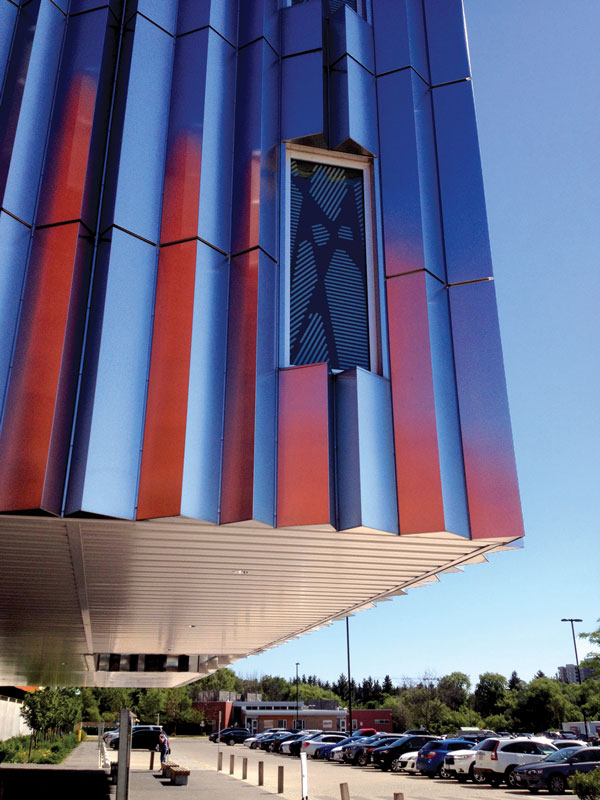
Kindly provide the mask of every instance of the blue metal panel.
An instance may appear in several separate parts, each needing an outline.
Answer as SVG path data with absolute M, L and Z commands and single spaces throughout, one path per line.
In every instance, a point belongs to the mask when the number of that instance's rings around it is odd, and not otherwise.
M 373 8 L 376 69 L 378 75 L 411 66 L 425 81 L 429 80 L 429 72 L 424 18 L 422 0 L 377 0 Z
M 439 171 L 447 273 L 448 283 L 454 283 L 492 276 L 492 268 L 484 193 L 471 82 L 465 81 L 434 89 L 433 98 Z
M 373 29 L 364 19 L 351 10 L 349 6 L 345 5 L 330 18 L 329 62 L 332 66 L 341 58 L 346 55 L 351 57 L 371 72 L 375 72 L 375 65 L 373 35 Z
M 232 190 L 231 179 L 233 164 L 233 147 L 235 92 L 235 50 L 218 35 L 211 30 L 208 37 L 207 74 L 202 141 L 202 173 L 201 177 L 198 234 L 202 238 L 225 252 L 229 251 L 230 244 L 231 218 L 230 214 Z
M 285 140 L 307 136 L 324 136 L 325 124 L 324 118 L 325 100 L 323 54 L 321 50 L 283 59 L 281 63 L 282 72 L 281 117 L 281 138 Z
M 14 339 L 18 318 L 20 300 L 27 261 L 31 230 L 4 212 L 0 212 L 0 240 L 3 244 L 0 248 L 0 417 L 2 411 L 7 383 Z
M 22 97 L 20 105 L 8 171 L 4 189 L 3 206 L 13 214 L 27 223 L 32 224 L 43 157 L 64 33 L 65 15 L 49 0 L 41 0 L 37 22 L 35 12 L 37 5 L 32 3 L 21 10 L 18 28 L 23 24 L 27 26 L 33 25 L 35 29 Z M 25 80 L 25 75 L 18 75 L 17 80 Z M 3 106 L 9 97 L 4 93 Z M 2 191 L 2 179 L 0 175 L 0 194 Z M 1 116 L 8 112 L 3 107 Z
M 322 48 L 323 44 L 323 25 L 321 0 L 308 0 L 310 1 L 286 8 L 281 10 L 281 38 L 282 56 L 288 56 Z
M 96 0 L 71 0 L 69 11 L 71 16 L 75 14 L 97 9 L 100 7 L 108 6 L 111 10 L 118 22 L 120 22 L 123 4 L 123 0 L 102 0 L 101 3 Z
M 3 0 L 0 4 L 0 100 L 6 72 L 8 65 L 8 61 L 14 30 L 17 13 L 17 7 L 7 0 Z
M 124 518 L 134 518 L 142 437 L 150 347 L 157 252 L 157 248 L 114 228 L 111 243 L 102 243 L 95 277 L 76 432 L 66 508 L 66 513 L 82 511 Z
M 331 102 L 331 149 L 348 149 L 374 155 L 378 154 L 378 142 L 375 80 L 374 76 L 349 57 L 342 57 L 330 71 Z
M 380 335 L 380 371 L 383 376 L 389 379 L 390 375 L 389 343 L 387 335 L 388 326 L 387 307 L 385 296 L 385 269 L 383 235 L 383 225 L 380 158 L 374 162 L 372 171 L 373 181 L 373 201 L 375 218 L 374 235 L 375 252 L 374 267 L 377 285 L 377 302 L 378 324 Z
M 391 397 L 389 381 L 371 372 L 358 368 L 336 376 L 336 406 L 338 511 L 340 529 L 362 526 L 398 533 L 398 512 L 396 496 Z
M 196 277 L 194 291 L 194 310 L 190 359 L 189 389 L 181 506 L 182 515 L 218 523 L 223 426 L 224 384 L 227 334 L 228 277 L 229 272 L 227 259 L 208 246 L 197 243 Z
M 239 39 L 238 44 L 240 48 L 263 37 L 267 40 L 272 48 L 279 54 L 280 49 L 279 42 L 279 21 L 278 0 L 255 0 L 248 2 L 241 0 L 239 11 Z
M 259 246 L 275 258 L 277 251 L 277 220 L 278 164 L 277 149 L 279 141 L 279 79 L 278 58 L 263 38 L 239 51 L 237 75 L 236 140 L 234 171 L 234 187 L 232 225 L 232 252 L 237 253 Z
M 54 4 L 63 11 L 64 15 L 65 13 L 66 15 L 69 10 L 69 0 L 53 0 Z
M 427 295 L 430 343 L 440 470 L 446 530 L 469 538 L 470 533 L 468 508 L 466 492 L 464 466 L 456 390 L 456 384 L 450 324 L 448 291 L 443 284 L 426 273 L 425 277 Z
M 138 13 L 123 37 L 123 57 L 117 79 L 117 96 L 114 115 L 106 183 L 107 189 L 102 217 L 102 230 L 115 224 L 153 242 L 158 241 L 162 198 L 165 152 L 174 46 L 174 39 Z
M 174 35 L 176 30 L 177 22 L 177 16 L 178 0 L 127 0 L 126 9 L 126 20 L 129 20 L 136 12 L 143 15 L 166 31 Z
M 435 148 L 430 91 L 425 83 L 411 70 L 402 70 L 378 78 L 379 129 L 381 152 L 380 164 L 382 185 L 382 204 L 386 274 L 390 276 L 404 273 L 425 267 L 445 281 L 444 259 L 442 247 Z
M 207 26 L 211 27 L 232 44 L 236 46 L 237 38 L 237 28 L 238 0 L 179 0 L 179 10 L 177 26 L 177 34 L 179 35 Z
M 465 23 L 462 0 L 424 0 L 431 79 L 431 85 L 437 85 L 470 77 L 470 68 L 467 44 Z
M 260 251 L 258 258 L 258 287 L 256 359 L 256 388 L 255 423 L 253 519 L 272 525 L 275 525 L 276 485 L 277 376 L 277 344 L 276 331 L 277 309 L 277 287 L 278 265 Z

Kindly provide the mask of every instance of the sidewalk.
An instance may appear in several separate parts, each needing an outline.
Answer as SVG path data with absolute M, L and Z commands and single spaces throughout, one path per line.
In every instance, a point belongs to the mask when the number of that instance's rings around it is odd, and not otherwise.
M 79 745 L 73 753 L 60 765 L 0 764 L 0 800 L 41 800 L 46 797 L 56 796 L 64 800 L 115 800 L 116 788 L 110 783 L 108 770 L 100 769 L 97 742 L 89 740 Z M 272 793 L 215 770 L 193 769 L 186 787 L 175 786 L 158 774 L 147 769 L 131 768 L 129 800 L 168 800 L 176 794 L 179 800 L 260 800 L 273 799 Z

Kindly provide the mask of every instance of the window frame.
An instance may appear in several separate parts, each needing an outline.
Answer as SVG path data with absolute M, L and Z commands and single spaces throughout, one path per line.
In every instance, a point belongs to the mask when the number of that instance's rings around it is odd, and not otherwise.
M 304 365 L 290 364 L 290 317 L 291 281 L 291 160 L 301 160 L 323 165 L 360 170 L 363 178 L 363 210 L 365 230 L 365 262 L 370 366 L 368 372 L 382 375 L 381 329 L 380 290 L 378 270 L 379 266 L 376 249 L 375 204 L 373 166 L 373 158 L 365 156 L 333 151 L 286 142 L 283 163 L 284 172 L 283 191 L 283 218 L 281 270 L 280 334 L 279 361 L 281 369 Z M 335 373 L 346 371 L 330 366 L 330 370 Z

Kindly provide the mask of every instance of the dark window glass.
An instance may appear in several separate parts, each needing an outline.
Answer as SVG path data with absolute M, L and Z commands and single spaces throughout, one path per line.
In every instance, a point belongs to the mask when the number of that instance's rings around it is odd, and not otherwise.
M 484 741 L 479 748 L 481 750 L 490 752 L 495 750 L 498 740 L 496 739 L 489 739 Z
M 364 211 L 363 202 L 363 172 L 359 170 L 292 159 L 291 165 L 290 235 L 291 247 L 290 302 L 290 365 L 328 362 L 332 368 L 346 369 L 358 366 L 370 369 Z

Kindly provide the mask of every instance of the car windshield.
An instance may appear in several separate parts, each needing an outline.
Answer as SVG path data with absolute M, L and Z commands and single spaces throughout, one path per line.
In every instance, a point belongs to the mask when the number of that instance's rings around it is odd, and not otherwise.
M 576 752 L 581 748 L 577 747 L 568 747 L 560 750 L 554 751 L 543 760 L 546 762 L 563 762 L 567 760 Z

